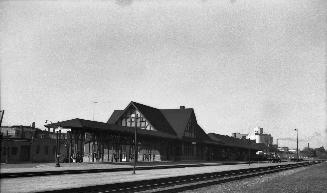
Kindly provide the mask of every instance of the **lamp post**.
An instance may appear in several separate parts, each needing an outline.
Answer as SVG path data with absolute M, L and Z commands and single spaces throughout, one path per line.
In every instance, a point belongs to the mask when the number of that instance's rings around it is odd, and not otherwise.
M 249 156 L 248 154 L 249 163 L 248 163 L 250 167 L 251 161 L 251 148 L 250 150 L 251 143 L 251 139 L 249 138 L 248 142 L 249 140 L 249 150 L 248 148 Z
M 297 153 L 297 161 L 299 161 L 298 147 L 298 129 L 296 129 L 298 128 L 294 129 L 297 133 L 297 141 L 296 139 L 297 145 L 297 151 L 296 149 Z
M 55 167 L 60 167 L 59 160 L 59 152 L 58 148 L 59 142 L 58 131 L 56 131 L 56 163 Z
M 135 174 L 137 159 L 138 155 L 137 157 L 138 150 L 137 152 L 137 122 L 138 116 L 135 112 L 135 116 L 134 121 L 135 121 L 134 130 L 134 163 L 133 170 L 133 174 Z
M 95 105 L 99 102 L 96 101 L 91 102 L 94 104 L 93 107 L 93 121 L 94 121 L 95 107 Z

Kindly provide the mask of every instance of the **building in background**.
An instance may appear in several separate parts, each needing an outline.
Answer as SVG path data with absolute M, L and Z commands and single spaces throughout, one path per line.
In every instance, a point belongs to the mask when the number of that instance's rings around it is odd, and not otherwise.
M 257 144 L 258 143 L 262 143 L 269 147 L 272 147 L 273 143 L 273 136 L 272 138 L 271 134 L 267 134 L 263 132 L 263 128 L 259 127 L 255 127 L 257 128 L 254 128 L 253 132 L 250 133 L 247 137 L 248 139 L 255 140 Z
M 248 135 L 248 134 L 234 133 L 232 133 L 232 137 L 240 139 L 246 139 Z
M 30 126 L 17 125 L 13 126 L 1 126 L 1 163 L 11 163 L 34 162 L 55 162 L 56 146 L 56 134 L 52 132 L 44 131 L 36 128 L 34 123 Z M 62 145 L 61 146 L 61 152 L 64 153 L 65 146 L 64 142 L 67 134 L 63 132 L 60 137 Z

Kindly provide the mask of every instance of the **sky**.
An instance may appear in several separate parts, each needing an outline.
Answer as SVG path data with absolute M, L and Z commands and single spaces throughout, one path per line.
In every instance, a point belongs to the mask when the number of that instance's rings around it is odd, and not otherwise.
M 327 146 L 327 100 L 326 32 L 327 4 L 325 0 L 197 0 L 107 0 L 62 1 L 15 0 L 0 2 L 0 24 L 1 106 L 5 113 L 2 125 L 29 125 L 35 121 L 37 127 L 44 129 L 45 119 L 54 122 L 77 118 L 106 122 L 114 109 L 124 109 L 131 100 L 158 108 L 178 108 L 182 105 L 194 109 L 199 124 L 207 133 L 212 132 L 230 136 L 232 132 L 249 133 L 257 126 L 264 127 L 264 132 L 272 134 L 275 144 L 278 137 L 280 146 L 296 147 L 295 139 L 296 135 L 295 128 L 299 129 L 300 149 L 310 143 L 311 147 Z

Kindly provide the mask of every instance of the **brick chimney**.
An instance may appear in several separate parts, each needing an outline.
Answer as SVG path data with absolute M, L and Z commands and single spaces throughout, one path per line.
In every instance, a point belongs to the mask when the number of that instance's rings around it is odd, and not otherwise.
M 185 109 L 185 106 L 180 106 L 180 109 Z

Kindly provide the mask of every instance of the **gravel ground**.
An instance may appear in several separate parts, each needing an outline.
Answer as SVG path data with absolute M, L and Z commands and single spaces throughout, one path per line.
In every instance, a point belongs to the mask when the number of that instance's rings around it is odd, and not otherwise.
M 268 193 L 327 193 L 327 161 L 321 164 L 308 167 L 295 169 L 277 173 L 236 181 L 218 185 L 211 186 L 190 191 L 186 191 L 182 193 L 189 193 L 193 192 L 202 193 L 263 193 L 261 192 Z

